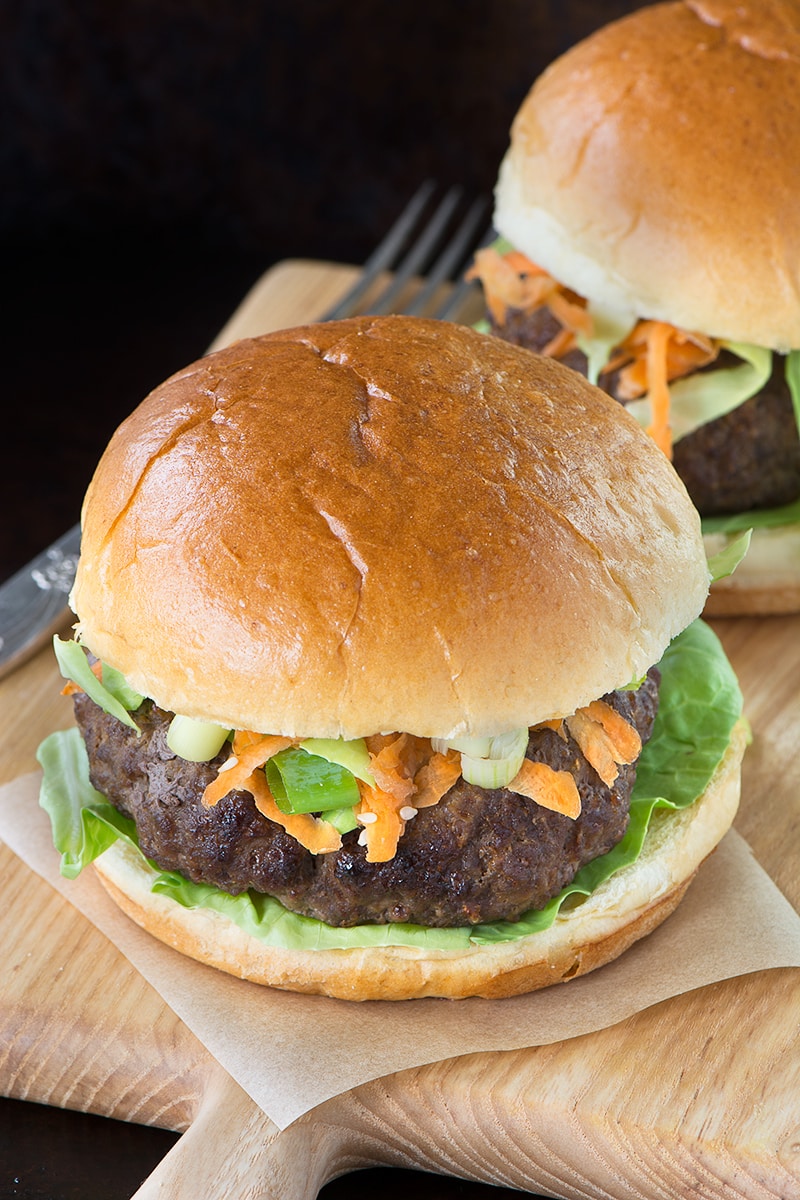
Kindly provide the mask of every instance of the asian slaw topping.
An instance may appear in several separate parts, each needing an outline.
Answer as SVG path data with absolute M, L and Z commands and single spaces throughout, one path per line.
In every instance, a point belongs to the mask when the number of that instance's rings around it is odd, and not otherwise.
M 258 810 L 315 855 L 340 850 L 344 833 L 357 829 L 369 863 L 392 860 L 406 827 L 421 809 L 434 805 L 462 778 L 481 787 L 503 788 L 532 799 L 536 804 L 574 819 L 580 815 L 581 800 L 573 774 L 525 757 L 530 732 L 546 727 L 564 738 L 571 736 L 603 782 L 611 787 L 621 766 L 637 760 L 642 744 L 637 730 L 607 703 L 598 699 L 567 717 L 494 737 L 433 739 L 405 733 L 378 734 L 362 739 L 303 739 L 236 730 L 176 715 L 166 740 L 175 754 L 197 761 L 211 761 L 227 743 L 229 750 L 202 795 L 203 804 L 212 807 L 234 790 L 249 792 Z M 108 713 L 123 711 L 132 730 L 138 729 L 130 715 L 145 699 L 130 689 L 118 672 L 96 661 L 91 664 L 79 643 L 54 640 L 61 671 L 69 681 L 63 692 L 85 691 Z
M 617 392 L 621 400 L 628 401 L 647 396 L 651 405 L 647 432 L 667 455 L 671 457 L 672 437 L 670 422 L 670 383 L 715 361 L 723 344 L 705 335 L 686 331 L 666 322 L 640 319 L 610 351 L 599 371 L 600 376 L 618 372 Z M 481 280 L 490 314 L 498 325 L 504 324 L 509 308 L 531 314 L 544 304 L 562 328 L 541 350 L 544 355 L 560 359 L 594 334 L 594 319 L 585 299 L 563 285 L 519 251 L 489 246 L 478 251 L 467 277 Z

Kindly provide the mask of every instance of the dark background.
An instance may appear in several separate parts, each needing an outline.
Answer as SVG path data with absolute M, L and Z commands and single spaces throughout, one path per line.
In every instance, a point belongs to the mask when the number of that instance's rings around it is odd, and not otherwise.
M 225 0 L 7 0 L 0 8 L 0 228 L 6 313 L 2 396 L 5 469 L 0 474 L 0 579 L 74 522 L 93 467 L 113 429 L 155 384 L 202 353 L 250 285 L 274 261 L 295 256 L 361 263 L 422 179 L 430 177 L 477 192 L 491 191 L 513 114 L 540 70 L 570 44 L 605 21 L 638 6 L 628 0 L 437 0 L 293 0 L 289 3 Z
M 0 578 L 6 577 L 75 521 L 93 467 L 113 429 L 157 382 L 201 354 L 252 283 L 272 264 L 289 256 L 361 263 L 423 179 L 462 184 L 469 192 L 490 192 L 506 145 L 511 118 L 537 74 L 563 50 L 598 26 L 641 5 L 623 0 L 397 0 L 302 0 L 286 3 L 227 0 L 7 0 L 0 8 L 0 233 L 5 301 L 2 395 L 3 468 L 0 472 Z M 174 1140 L 176 1135 L 0 1100 L 0 1197 L 106 1198 L 129 1196 Z M 416 1190 L 439 1200 L 499 1191 L 385 1169 L 330 1184 L 330 1195 Z

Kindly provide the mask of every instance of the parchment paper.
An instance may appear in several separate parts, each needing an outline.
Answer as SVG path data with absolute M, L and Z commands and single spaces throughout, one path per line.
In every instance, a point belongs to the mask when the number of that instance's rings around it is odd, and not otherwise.
M 531 995 L 495 1001 L 479 999 L 357 1003 L 285 993 L 244 982 L 185 958 L 140 930 L 113 905 L 91 870 L 70 882 L 60 876 L 48 819 L 38 805 L 39 772 L 0 787 L 0 836 L 11 849 L 104 932 L 263 1111 L 281 1129 L 321 1103 L 360 1084 L 413 1067 L 474 1052 L 508 1050 L 548 1044 L 608 1027 L 664 999 L 728 978 L 777 967 L 800 967 L 800 917 L 756 862 L 746 842 L 732 830 L 702 868 L 678 909 L 664 924 L 614 962 L 590 974 Z

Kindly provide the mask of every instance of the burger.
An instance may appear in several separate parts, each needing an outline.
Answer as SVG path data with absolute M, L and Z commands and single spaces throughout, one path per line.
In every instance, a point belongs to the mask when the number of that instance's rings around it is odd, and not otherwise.
M 92 863 L 115 901 L 142 926 L 183 953 L 231 973 L 280 988 L 357 1000 L 513 995 L 579 975 L 615 957 L 666 917 L 734 818 L 744 737 L 737 681 L 712 631 L 698 619 L 708 593 L 709 571 L 696 512 L 669 461 L 618 403 L 562 365 L 468 328 L 431 320 L 387 316 L 311 325 L 244 340 L 203 358 L 156 388 L 114 434 L 94 474 L 83 506 L 81 556 L 71 602 L 77 617 L 73 640 L 55 642 L 77 724 L 43 743 L 43 799 L 68 876 Z
M 737 573 L 712 587 L 707 614 L 792 612 L 800 609 L 800 224 L 797 206 L 800 181 L 800 4 L 739 5 L 722 0 L 682 0 L 645 7 L 604 27 L 557 59 L 534 84 L 515 117 L 497 182 L 494 224 L 500 239 L 479 253 L 473 272 L 483 280 L 492 330 L 504 338 L 562 360 L 623 402 L 670 457 L 702 517 L 709 553 L 717 553 L 752 529 L 751 548 Z

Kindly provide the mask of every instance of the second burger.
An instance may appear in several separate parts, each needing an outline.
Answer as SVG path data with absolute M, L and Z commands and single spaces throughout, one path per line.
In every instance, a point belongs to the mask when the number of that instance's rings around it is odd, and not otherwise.
M 800 222 L 800 4 L 740 5 L 728 0 L 678 0 L 649 6 L 602 28 L 554 62 L 535 83 L 515 119 L 497 185 L 494 224 L 502 240 L 478 254 L 474 272 L 482 278 L 494 331 L 508 339 L 565 361 L 625 403 L 673 461 L 701 515 L 709 553 L 717 553 L 752 529 L 751 549 L 735 574 L 712 587 L 708 614 L 791 612 L 800 609 Z

